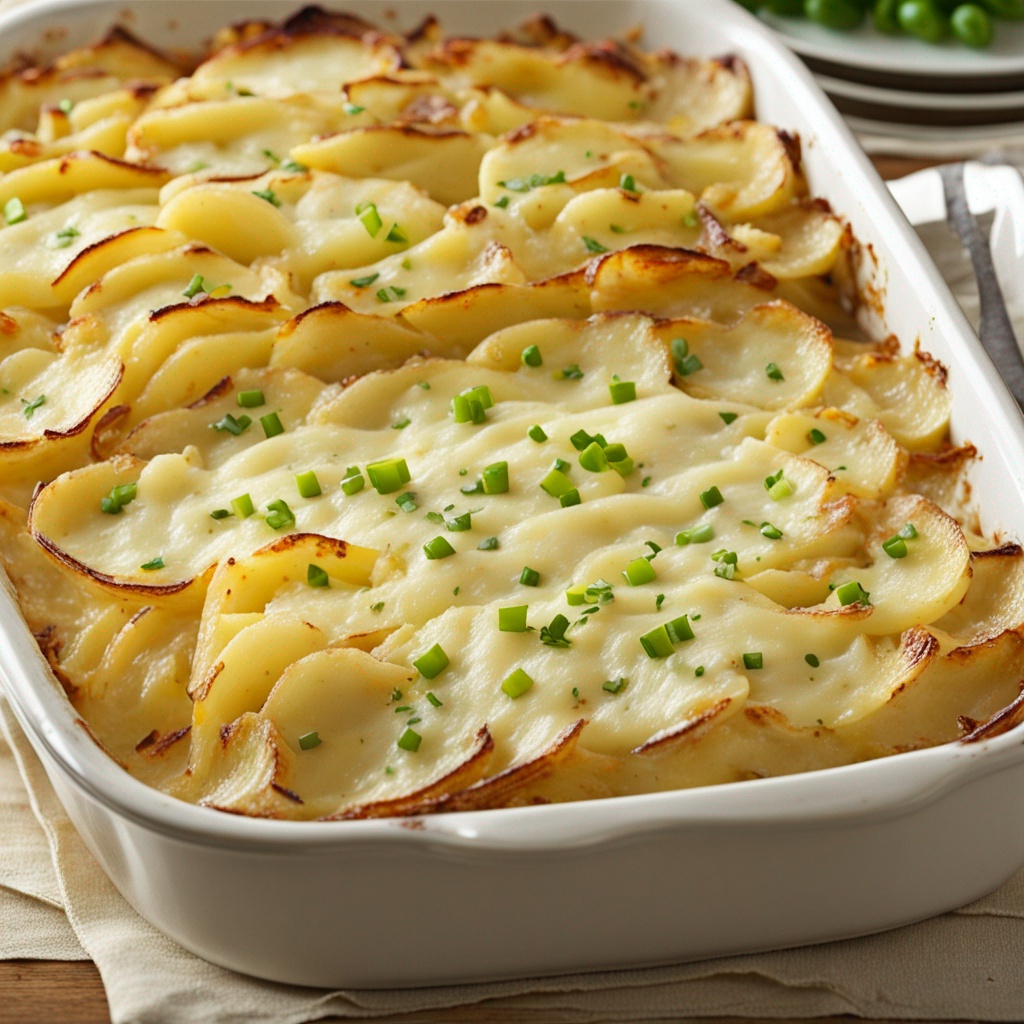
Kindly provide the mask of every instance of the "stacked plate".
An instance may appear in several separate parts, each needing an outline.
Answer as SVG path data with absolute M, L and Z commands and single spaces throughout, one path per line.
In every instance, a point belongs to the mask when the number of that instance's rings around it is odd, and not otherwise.
M 930 146 L 987 144 L 1024 135 L 1024 22 L 998 20 L 992 44 L 984 51 L 973 50 L 953 40 L 934 46 L 906 36 L 886 36 L 866 25 L 853 32 L 837 33 L 804 19 L 780 18 L 765 12 L 761 16 L 784 37 L 788 45 L 804 59 L 834 103 L 859 133 L 919 142 Z

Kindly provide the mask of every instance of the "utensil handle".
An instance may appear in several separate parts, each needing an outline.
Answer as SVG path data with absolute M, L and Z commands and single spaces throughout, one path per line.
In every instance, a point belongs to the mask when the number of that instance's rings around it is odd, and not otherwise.
M 960 239 L 971 259 L 979 290 L 980 310 L 979 336 L 982 343 L 1018 404 L 1024 409 L 1024 361 L 996 274 L 988 241 L 979 228 L 976 219 L 968 206 L 964 178 L 964 163 L 939 166 L 938 170 L 942 178 L 948 222 Z

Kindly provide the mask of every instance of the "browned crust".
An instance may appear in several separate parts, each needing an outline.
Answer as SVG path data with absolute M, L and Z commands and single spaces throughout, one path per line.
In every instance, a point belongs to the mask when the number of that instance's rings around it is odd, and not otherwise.
M 188 409 L 199 409 L 211 404 L 231 391 L 233 387 L 233 382 L 231 376 L 225 376 L 219 381 L 207 392 L 202 396 L 187 406 Z
M 724 249 L 739 253 L 748 252 L 748 247 L 730 236 L 721 223 L 707 206 L 700 201 L 696 205 L 697 213 L 701 222 L 709 245 L 718 249 Z
M 982 724 L 976 726 L 958 741 L 962 743 L 972 743 L 993 738 L 1009 731 L 1024 722 L 1024 690 L 1008 705 L 997 712 Z
M 111 407 L 102 415 L 95 425 L 90 442 L 90 450 L 93 457 L 96 461 L 104 461 L 110 453 L 112 447 L 120 435 L 117 426 L 131 411 L 128 405 L 120 404 Z
M 134 747 L 137 753 L 145 753 L 151 757 L 161 756 L 175 744 L 190 733 L 191 724 L 161 736 L 155 728 Z
M 346 557 L 348 545 L 346 541 L 313 533 L 293 533 L 277 539 L 253 552 L 252 557 L 265 554 L 282 553 L 310 540 L 315 541 L 316 552 L 315 557 L 333 557 L 342 558 Z
M 684 723 L 660 732 L 632 750 L 631 754 L 646 755 L 654 753 L 664 753 L 669 748 L 673 748 L 685 739 L 694 739 L 708 730 L 708 726 L 730 706 L 732 699 L 727 697 L 720 700 Z
M 79 268 L 81 262 L 90 255 L 115 242 L 130 235 L 148 234 L 165 235 L 164 229 L 152 226 L 146 226 L 127 229 L 105 237 L 90 244 L 78 252 L 75 256 L 51 283 L 51 287 L 56 287 L 71 273 Z
M 240 296 L 229 296 L 218 298 L 212 298 L 207 295 L 201 298 L 201 292 L 192 300 L 180 303 L 176 303 L 151 311 L 148 318 L 150 322 L 157 322 L 165 317 L 186 309 L 192 309 L 199 305 L 207 306 L 215 304 L 224 308 L 228 308 L 233 306 L 246 309 L 251 311 L 271 313 L 280 308 L 279 304 L 276 299 L 270 296 L 262 300 L 250 300 Z M 195 254 L 212 254 L 212 250 L 201 247 L 197 247 L 189 251 Z

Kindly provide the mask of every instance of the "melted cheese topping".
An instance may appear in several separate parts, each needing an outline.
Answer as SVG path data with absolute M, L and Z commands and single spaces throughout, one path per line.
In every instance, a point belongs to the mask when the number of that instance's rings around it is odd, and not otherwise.
M 120 33 L 47 69 L 0 82 L 0 207 L 0 556 L 55 673 L 101 743 L 132 773 L 178 797 L 232 812 L 294 818 L 374 816 L 619 795 L 810 770 L 951 740 L 1014 701 L 1024 669 L 1024 554 L 1012 544 L 994 550 L 965 527 L 957 483 L 970 451 L 948 449 L 949 397 L 942 368 L 921 356 L 836 336 L 858 330 L 843 311 L 842 266 L 854 244 L 840 218 L 808 196 L 795 139 L 755 120 L 743 66 L 576 41 L 542 19 L 501 41 L 445 39 L 433 22 L 409 38 L 381 33 L 356 19 L 308 10 L 281 26 L 237 26 L 190 75 Z

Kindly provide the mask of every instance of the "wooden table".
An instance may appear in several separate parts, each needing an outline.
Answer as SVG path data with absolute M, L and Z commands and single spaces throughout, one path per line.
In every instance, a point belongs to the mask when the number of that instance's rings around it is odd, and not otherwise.
M 109 1018 L 105 995 L 98 971 L 91 962 L 29 961 L 0 961 L 0 1024 L 108 1024 Z M 377 1018 L 380 1024 L 539 1024 L 547 1024 L 536 1012 L 490 1008 L 486 1005 Z M 879 156 L 872 159 L 883 179 L 897 178 L 932 165 L 937 161 Z M 785 1021 L 763 1021 L 747 1018 L 715 1018 L 710 1024 L 789 1024 Z M 819 1024 L 884 1024 L 850 1017 L 819 1018 Z

